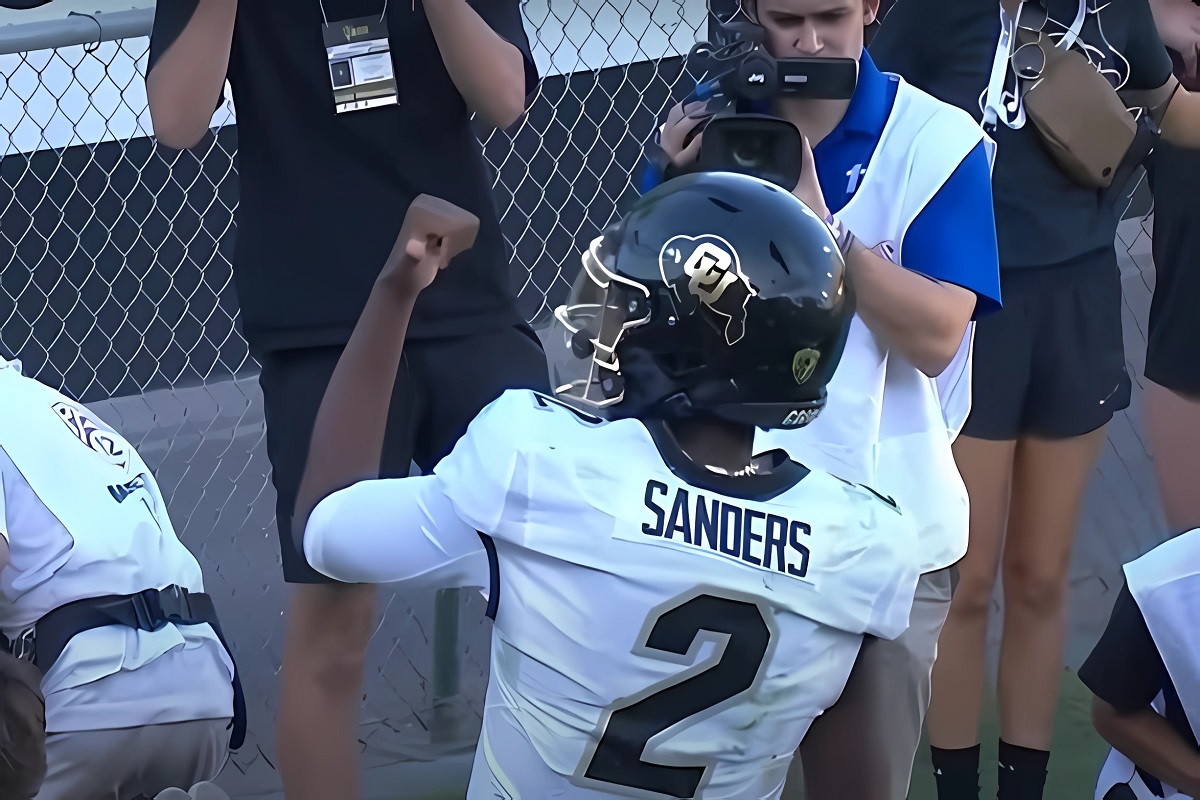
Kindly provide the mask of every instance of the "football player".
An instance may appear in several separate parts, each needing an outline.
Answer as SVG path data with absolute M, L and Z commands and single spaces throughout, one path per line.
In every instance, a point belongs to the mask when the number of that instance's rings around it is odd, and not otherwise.
M 804 426 L 822 411 L 827 384 L 841 356 L 854 306 L 837 243 L 826 225 L 793 194 L 752 177 L 711 172 L 674 179 L 641 198 L 628 214 L 591 242 L 567 303 L 556 311 L 551 373 L 560 399 L 514 388 L 486 408 L 431 476 L 374 481 L 405 331 L 416 297 L 470 234 L 451 209 L 406 226 L 331 380 L 318 415 L 296 515 L 311 566 L 341 582 L 396 583 L 409 592 L 484 585 L 493 629 L 489 687 L 469 798 L 777 798 L 793 754 L 813 719 L 837 700 L 866 635 L 895 638 L 906 628 L 918 578 L 915 532 L 895 504 L 870 490 L 792 461 L 779 451 L 753 456 L 754 429 Z
M 154 474 L 128 440 L 87 407 L 22 372 L 21 362 L 0 357 L 0 655 L 14 656 L 25 664 L 24 674 L 36 673 L 45 703 L 41 721 L 45 763 L 36 800 L 124 800 L 214 778 L 245 738 L 246 712 L 236 665 L 226 644 L 197 559 L 178 539 Z M 0 798 L 26 798 L 14 787 L 8 794 L 4 769 L 0 769 Z M 0 704 L 0 729 L 10 724 Z M 0 761 L 8 752 L 0 732 Z

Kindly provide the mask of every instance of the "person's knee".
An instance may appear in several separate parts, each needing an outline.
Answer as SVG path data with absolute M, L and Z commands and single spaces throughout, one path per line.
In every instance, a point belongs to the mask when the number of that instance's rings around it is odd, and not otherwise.
M 995 583 L 995 576 L 977 570 L 959 569 L 951 607 L 951 616 L 960 621 L 981 621 L 987 618 L 993 598 Z
M 361 584 L 296 585 L 288 613 L 289 653 L 292 657 L 294 667 L 308 673 L 310 677 L 331 688 L 358 685 L 365 667 L 366 652 L 374 626 L 377 592 L 377 587 Z
M 1066 573 L 1067 565 L 1022 558 L 1015 558 L 1006 563 L 1004 575 L 1004 594 L 1006 608 L 1024 612 L 1029 615 L 1047 617 L 1058 614 L 1063 608 L 1066 600 Z

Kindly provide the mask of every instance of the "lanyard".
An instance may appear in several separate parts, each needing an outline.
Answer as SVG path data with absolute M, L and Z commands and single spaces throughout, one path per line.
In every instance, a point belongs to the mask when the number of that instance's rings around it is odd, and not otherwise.
M 319 4 L 322 14 L 323 20 L 326 26 L 328 26 L 329 22 L 327 14 L 323 4 L 323 0 L 319 0 Z M 384 20 L 386 15 L 388 0 L 384 0 L 383 10 L 381 12 L 380 21 Z

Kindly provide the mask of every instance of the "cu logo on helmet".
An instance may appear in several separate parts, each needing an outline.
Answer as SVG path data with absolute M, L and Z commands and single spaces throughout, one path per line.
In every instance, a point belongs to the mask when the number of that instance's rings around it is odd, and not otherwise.
M 688 291 L 706 307 L 725 319 L 724 333 L 727 344 L 734 345 L 745 336 L 746 307 L 750 298 L 758 293 L 742 272 L 738 255 L 732 246 L 722 238 L 712 235 L 692 238 L 681 234 L 667 242 L 660 257 L 660 266 L 664 268 L 667 262 L 682 263 L 684 273 L 688 279 Z

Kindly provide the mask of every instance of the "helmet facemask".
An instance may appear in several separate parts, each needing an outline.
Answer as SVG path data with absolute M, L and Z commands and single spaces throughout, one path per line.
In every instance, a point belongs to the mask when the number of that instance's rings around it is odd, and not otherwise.
M 614 273 L 613 227 L 592 241 L 582 256 L 583 268 L 572 287 L 565 304 L 555 309 L 556 334 L 564 337 L 563 346 L 554 349 L 561 357 L 555 358 L 551 366 L 554 392 L 558 395 L 574 399 L 594 408 L 604 408 L 621 402 L 625 396 L 624 381 L 616 351 L 626 331 L 647 324 L 651 317 L 650 291 L 645 285 Z

